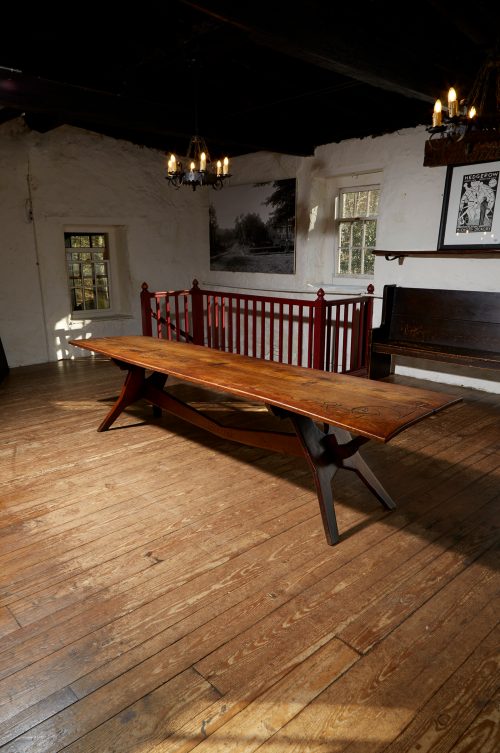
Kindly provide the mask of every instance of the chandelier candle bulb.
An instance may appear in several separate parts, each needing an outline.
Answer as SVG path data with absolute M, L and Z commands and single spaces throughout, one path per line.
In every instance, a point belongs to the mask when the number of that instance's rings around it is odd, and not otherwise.
M 229 170 L 229 160 L 227 156 L 225 156 L 223 162 L 223 175 L 227 175 Z
M 216 173 L 217 177 L 220 177 L 222 173 L 222 164 L 220 160 L 218 160 L 216 164 Z
M 448 93 L 448 114 L 450 118 L 458 116 L 458 106 L 457 95 L 455 89 L 451 87 Z
M 477 114 L 476 109 L 473 105 L 469 110 L 468 114 L 468 118 L 471 119 L 473 119 L 476 115 Z
M 441 126 L 442 122 L 442 104 L 440 99 L 437 99 L 435 103 L 433 112 L 432 123 L 433 127 Z
M 200 157 L 200 171 L 202 171 L 202 172 L 206 170 L 206 156 L 205 152 L 201 152 Z

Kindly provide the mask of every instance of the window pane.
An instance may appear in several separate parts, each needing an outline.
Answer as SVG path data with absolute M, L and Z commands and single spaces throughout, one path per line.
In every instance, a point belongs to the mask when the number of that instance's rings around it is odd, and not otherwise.
M 69 234 L 70 242 L 70 246 L 74 248 L 85 248 L 90 247 L 90 237 L 87 235 L 77 235 Z
M 369 193 L 368 206 L 368 214 L 371 216 L 378 214 L 379 194 L 379 189 L 375 190 L 371 190 Z
M 342 222 L 340 225 L 340 242 L 341 246 L 350 245 L 350 223 Z
M 339 274 L 347 274 L 349 271 L 349 250 L 341 250 L 339 256 Z
M 97 289 L 97 304 L 98 302 L 97 309 L 108 309 L 110 306 L 109 295 L 107 290 Z
M 93 278 L 93 265 L 89 264 L 83 264 L 82 267 L 82 273 L 85 278 Z
M 373 274 L 374 272 L 374 260 L 375 258 L 373 254 L 369 251 L 367 251 L 365 255 L 364 264 L 364 273 L 367 274 Z
M 82 310 L 83 294 L 81 288 L 75 288 L 71 290 L 71 293 L 73 310 Z
M 356 216 L 360 217 L 361 216 L 366 216 L 367 212 L 368 204 L 368 191 L 360 191 L 358 194 L 357 209 Z
M 367 220 L 365 224 L 365 244 L 368 246 L 375 247 L 376 239 L 376 221 L 371 220 Z
M 103 235 L 92 235 L 92 246 L 95 247 L 104 247 L 105 245 L 105 236 Z
M 357 246 L 361 246 L 363 237 L 363 223 L 360 221 L 353 223 L 352 234 L 352 243 Z
M 356 202 L 356 193 L 352 192 L 347 192 L 342 194 L 341 211 L 341 217 L 351 217 L 355 216 Z
M 94 309 L 96 308 L 96 303 L 95 292 L 93 288 L 87 289 L 86 287 L 85 292 L 85 310 Z
M 361 261 L 362 263 L 362 253 L 361 248 L 357 247 L 352 248 L 351 263 L 351 274 L 361 274 L 362 272 Z

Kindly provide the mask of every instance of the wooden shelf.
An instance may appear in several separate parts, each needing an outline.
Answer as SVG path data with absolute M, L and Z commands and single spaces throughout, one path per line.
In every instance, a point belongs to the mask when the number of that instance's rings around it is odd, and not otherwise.
M 398 260 L 399 265 L 403 263 L 404 258 L 408 257 L 445 258 L 453 257 L 470 258 L 489 258 L 500 257 L 500 249 L 480 249 L 476 250 L 466 249 L 434 250 L 436 251 L 422 251 L 416 250 L 411 251 L 372 250 L 374 256 L 384 257 L 388 261 Z

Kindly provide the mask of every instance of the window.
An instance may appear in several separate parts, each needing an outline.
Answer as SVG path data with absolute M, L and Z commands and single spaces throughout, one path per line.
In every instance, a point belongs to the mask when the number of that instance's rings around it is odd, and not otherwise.
M 341 276 L 368 276 L 374 274 L 374 257 L 370 252 L 375 248 L 379 197 L 380 190 L 378 186 L 371 186 L 358 188 L 347 188 L 341 189 L 337 204 L 338 244 L 337 266 L 336 273 Z
M 109 241 L 107 233 L 75 233 L 65 232 L 65 243 L 68 278 L 72 307 L 72 311 L 97 311 L 110 309 Z

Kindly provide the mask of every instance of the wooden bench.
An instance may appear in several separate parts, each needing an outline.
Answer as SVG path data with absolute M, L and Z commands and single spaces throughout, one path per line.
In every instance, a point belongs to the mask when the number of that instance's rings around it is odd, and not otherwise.
M 369 374 L 370 379 L 381 379 L 390 375 L 394 369 L 392 356 L 398 355 L 432 360 L 488 369 L 500 369 L 500 293 L 474 291 L 414 288 L 386 285 L 384 289 L 381 327 L 372 329 L 370 345 Z
M 210 349 L 202 346 L 158 339 L 150 336 L 123 336 L 82 340 L 70 340 L 70 344 L 107 356 L 128 373 L 120 396 L 97 430 L 107 431 L 121 412 L 134 402 L 142 399 L 184 420 L 226 439 L 303 458 L 309 462 L 315 484 L 327 542 L 333 544 L 339 541 L 331 484 L 333 477 L 340 468 L 355 472 L 385 508 L 393 509 L 395 504 L 359 453 L 359 447 L 370 439 L 385 442 L 415 423 L 458 400 L 450 395 L 393 384 L 375 383 L 352 376 L 288 365 Z M 295 432 L 270 431 L 221 425 L 164 389 L 168 376 L 264 404 L 276 417 L 289 419 Z

